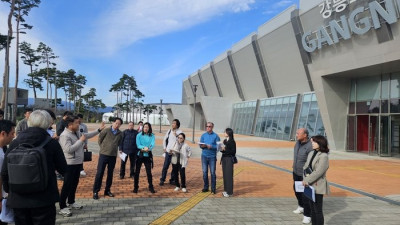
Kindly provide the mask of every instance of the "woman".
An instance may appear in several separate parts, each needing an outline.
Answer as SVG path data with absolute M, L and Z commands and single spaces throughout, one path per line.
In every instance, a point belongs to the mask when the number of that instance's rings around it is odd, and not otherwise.
M 137 135 L 136 139 L 136 143 L 139 150 L 138 153 L 138 157 L 136 161 L 136 168 L 134 178 L 134 188 L 133 192 L 136 193 L 138 192 L 139 184 L 139 180 L 140 170 L 143 163 L 144 163 L 147 175 L 149 187 L 149 191 L 154 194 L 155 192 L 152 181 L 152 174 L 151 172 L 153 160 L 152 152 L 151 152 L 155 144 L 155 136 L 152 132 L 151 123 L 146 122 L 143 127 L 142 132 Z
M 315 203 L 310 199 L 311 211 L 311 220 L 313 225 L 320 225 L 324 224 L 323 207 L 323 195 L 330 193 L 328 182 L 326 178 L 326 173 L 329 167 L 329 160 L 328 153 L 329 151 L 327 139 L 324 136 L 319 135 L 311 137 L 312 145 L 314 151 L 309 153 L 308 158 L 305 164 L 303 169 L 307 171 L 306 169 L 310 166 L 313 171 L 308 174 L 303 175 L 303 184 L 306 186 L 312 186 L 315 190 Z
M 185 135 L 184 133 L 180 133 L 177 138 L 177 141 L 175 145 L 176 147 L 171 150 L 172 158 L 171 160 L 173 169 L 172 170 L 173 178 L 177 187 L 173 190 L 175 191 L 179 191 L 180 187 L 182 187 L 182 192 L 187 192 L 186 185 L 185 169 L 187 165 L 188 161 L 188 157 L 189 159 L 191 155 L 191 150 L 189 146 L 185 143 Z M 181 182 L 181 186 L 179 182 L 178 174 L 180 174 Z M 179 151 L 175 151 L 176 148 Z
M 233 169 L 234 165 L 233 160 L 236 154 L 236 143 L 234 139 L 233 130 L 230 128 L 226 128 L 224 135 L 226 138 L 223 142 L 224 145 L 221 150 L 222 154 L 221 160 L 223 173 L 224 191 L 223 193 L 222 193 L 224 197 L 231 197 L 233 194 Z

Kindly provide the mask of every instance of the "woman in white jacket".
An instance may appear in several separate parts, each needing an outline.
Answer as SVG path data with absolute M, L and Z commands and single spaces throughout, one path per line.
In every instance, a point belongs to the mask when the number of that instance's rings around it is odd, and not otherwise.
M 172 172 L 173 176 L 173 178 L 175 181 L 176 187 L 173 191 L 179 191 L 181 186 L 182 188 L 182 192 L 187 192 L 186 185 L 185 169 L 187 165 L 189 159 L 191 155 L 191 150 L 189 146 L 185 143 L 185 135 L 184 133 L 180 133 L 177 137 L 177 141 L 172 149 L 170 149 L 170 154 L 172 154 L 172 158 L 171 160 L 173 168 Z M 179 182 L 178 174 L 180 174 L 181 181 L 181 185 Z

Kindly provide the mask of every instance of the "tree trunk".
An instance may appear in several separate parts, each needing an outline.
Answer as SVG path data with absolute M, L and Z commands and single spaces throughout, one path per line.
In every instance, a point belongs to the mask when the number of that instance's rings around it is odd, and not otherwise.
M 37 97 L 36 90 L 34 83 L 34 79 L 33 76 L 32 76 L 32 79 L 33 89 L 35 102 Z M 31 64 L 30 67 L 31 75 L 34 75 L 33 74 L 33 67 Z
M 3 78 L 3 90 L 0 108 L 4 110 L 4 119 L 7 119 L 7 112 L 8 98 L 9 78 L 9 46 L 11 38 L 13 33 L 12 26 L 12 18 L 14 10 L 14 8 L 16 0 L 12 0 L 10 12 L 8 16 L 8 35 L 6 44 L 7 44 L 6 48 L 5 57 L 5 68 Z
M 15 81 L 14 100 L 14 104 L 12 108 L 12 116 L 11 120 L 14 122 L 16 122 L 17 111 L 17 107 L 18 103 L 17 104 L 18 96 L 18 87 L 19 69 L 19 34 L 20 14 L 20 10 L 19 8 L 18 13 L 16 28 L 16 68 Z

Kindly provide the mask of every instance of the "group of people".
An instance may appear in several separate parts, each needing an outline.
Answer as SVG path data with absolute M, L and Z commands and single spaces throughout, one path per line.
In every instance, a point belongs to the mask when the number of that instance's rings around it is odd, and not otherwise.
M 152 151 L 155 145 L 155 136 L 152 132 L 151 124 L 140 122 L 139 128 L 135 131 L 133 122 L 129 122 L 128 129 L 123 131 L 118 130 L 123 123 L 122 118 L 116 118 L 110 127 L 105 127 L 103 122 L 98 130 L 88 132 L 86 127 L 82 122 L 82 115 L 77 115 L 67 112 L 57 126 L 56 133 L 52 129 L 56 116 L 51 110 L 36 110 L 26 109 L 25 118 L 17 124 L 7 120 L 2 120 L 2 115 L 0 110 L 0 165 L 1 171 L 0 190 L 0 197 L 7 198 L 7 207 L 12 208 L 14 212 L 15 224 L 55 224 L 56 207 L 54 203 L 59 202 L 60 213 L 64 216 L 72 216 L 71 209 L 82 209 L 83 206 L 75 202 L 75 196 L 80 177 L 83 171 L 83 158 L 84 152 L 87 147 L 87 139 L 99 135 L 98 142 L 100 149 L 93 190 L 93 198 L 98 200 L 104 173 L 107 166 L 107 177 L 104 196 L 115 197 L 111 190 L 113 178 L 113 173 L 118 155 L 124 153 L 127 157 L 121 160 L 120 179 L 124 179 L 127 161 L 130 160 L 130 167 L 129 176 L 134 178 L 134 184 L 133 193 L 139 193 L 139 177 L 142 163 L 145 167 L 148 181 L 148 189 L 151 193 L 155 193 L 151 171 L 154 163 Z M 301 192 L 297 192 L 294 184 L 295 195 L 298 202 L 298 206 L 294 213 L 303 214 L 303 223 L 324 224 L 323 207 L 323 195 L 330 193 L 329 187 L 326 177 L 326 173 L 329 167 L 329 151 L 327 139 L 319 135 L 309 138 L 307 129 L 301 127 L 296 133 L 297 140 L 294 149 L 293 172 L 293 180 L 302 182 L 304 186 L 312 186 L 315 190 L 315 200 L 310 200 Z M 49 136 L 53 138 L 43 146 L 47 159 L 48 183 L 45 191 L 25 194 L 13 193 L 9 185 L 10 178 L 7 163 L 7 154 L 21 144 L 38 146 L 46 140 Z M 224 133 L 225 140 L 221 144 L 219 136 L 213 131 L 214 125 L 211 121 L 206 124 L 206 131 L 200 138 L 199 146 L 202 150 L 201 159 L 204 185 L 202 192 L 210 191 L 208 171 L 211 175 L 211 193 L 216 194 L 216 166 L 218 150 L 222 153 L 220 162 L 222 166 L 224 189 L 222 196 L 230 198 L 233 194 L 233 171 L 236 153 L 236 145 L 232 128 L 227 128 Z M 180 120 L 174 119 L 163 140 L 164 160 L 159 186 L 164 186 L 170 164 L 172 164 L 172 171 L 169 183 L 175 185 L 175 191 L 187 192 L 185 170 L 192 152 L 189 145 L 185 143 L 186 136 L 180 129 Z M 56 172 L 63 177 L 63 185 L 60 194 L 57 187 Z

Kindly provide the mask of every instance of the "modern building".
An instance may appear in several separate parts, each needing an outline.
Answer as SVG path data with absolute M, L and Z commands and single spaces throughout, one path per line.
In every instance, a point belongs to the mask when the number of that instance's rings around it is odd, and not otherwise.
M 292 6 L 258 28 L 256 32 L 250 34 L 184 80 L 182 87 L 182 105 L 167 106 L 168 118 L 179 118 L 182 122 L 182 126 L 192 127 L 195 116 L 196 129 L 204 129 L 206 121 L 214 121 L 216 131 L 221 132 L 227 127 L 232 127 L 236 133 L 286 140 L 294 140 L 296 128 L 307 127 L 311 135 L 321 134 L 327 136 L 331 150 L 361 151 L 382 156 L 399 156 L 400 140 L 400 0 L 300 0 L 299 8 Z

